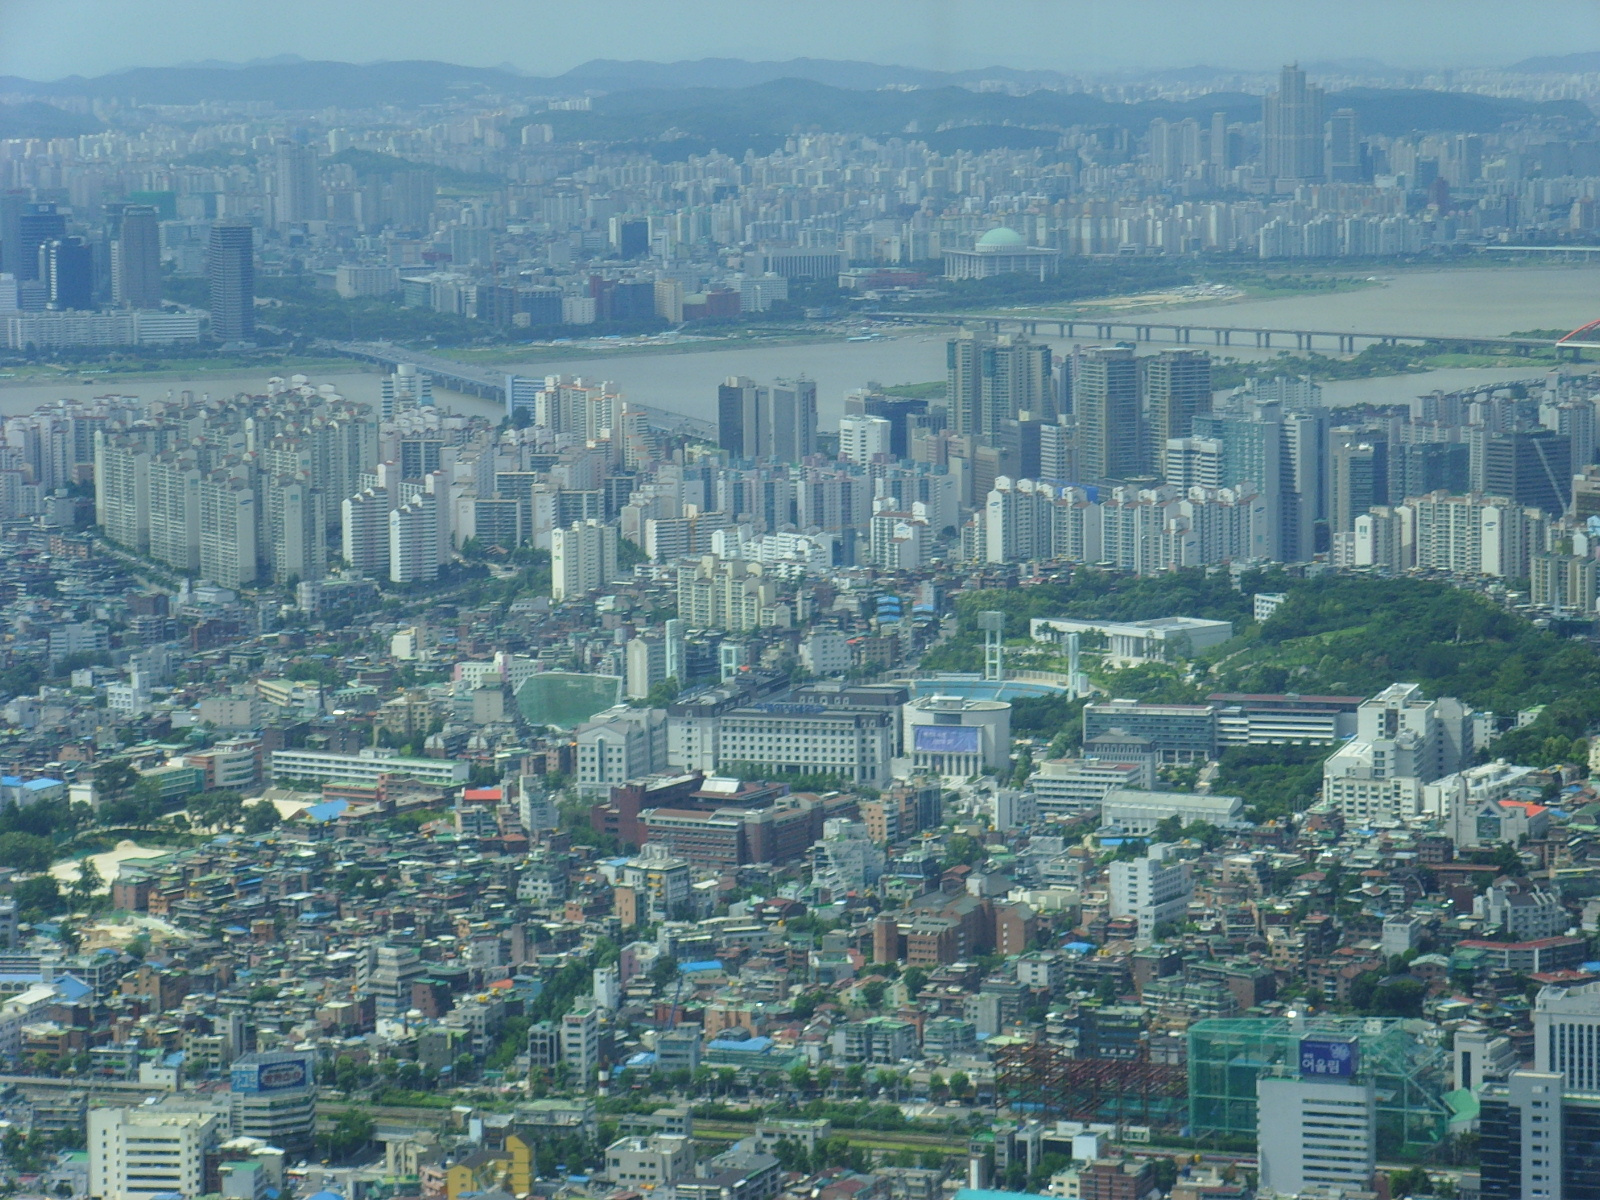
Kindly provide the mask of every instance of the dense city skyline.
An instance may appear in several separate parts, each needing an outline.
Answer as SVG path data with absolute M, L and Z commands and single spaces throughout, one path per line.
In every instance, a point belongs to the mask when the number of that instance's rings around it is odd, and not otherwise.
M 1585 1200 L 1600 1198 L 1600 228 L 1600 2 L 1104 0 L 492 4 L 1 1 L 0 187 L 0 1196 L 39 1200 Z
M 136 6 L 93 0 L 11 0 L 0 14 L 0 74 L 46 79 L 206 61 L 245 62 L 282 55 L 353 61 L 440 59 L 476 66 L 510 65 L 531 75 L 558 74 L 591 59 L 690 60 L 711 57 L 784 60 L 796 57 L 839 58 L 944 70 L 1002 67 L 1092 72 L 1161 70 L 1206 65 L 1264 71 L 1285 60 L 1368 59 L 1399 67 L 1504 67 L 1523 57 L 1567 54 L 1600 48 L 1600 9 L 1584 0 L 1542 0 L 1518 5 L 1519 20 L 1506 21 L 1502 6 L 1475 0 L 1459 3 L 1419 0 L 1403 5 L 1367 0 L 1335 4 L 1266 4 L 1251 0 L 1141 0 L 1133 5 L 1096 0 L 1049 4 L 1020 0 L 986 3 L 891 0 L 864 8 L 837 0 L 815 0 L 804 23 L 770 0 L 747 3 L 713 0 L 686 7 L 611 0 L 574 6 L 543 2 L 479 6 L 476 21 L 410 0 L 380 6 L 363 0 L 332 8 L 299 0 L 264 8 L 235 2 L 218 8 L 191 0 L 157 0 Z

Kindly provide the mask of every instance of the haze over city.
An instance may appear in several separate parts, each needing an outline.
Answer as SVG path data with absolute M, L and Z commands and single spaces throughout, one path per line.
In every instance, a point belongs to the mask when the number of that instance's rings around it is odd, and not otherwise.
M 1581 2 L 1130 0 L 497 3 L 8 0 L 0 6 L 0 1196 L 57 1200 L 1595 1200 L 1600 1182 L 1600 5 Z
M 836 58 L 946 70 L 989 67 L 1142 73 L 1204 64 L 1264 71 L 1284 61 L 1362 59 L 1408 68 L 1504 66 L 1527 57 L 1600 47 L 1600 11 L 1588 0 L 1528 0 L 1509 9 L 1489 0 L 1345 0 L 1337 5 L 1260 0 L 981 0 L 885 0 L 867 5 L 815 0 L 801 13 L 778 0 L 704 0 L 691 4 L 604 0 L 569 5 L 542 0 L 474 4 L 462 12 L 415 0 L 351 0 L 331 6 L 296 0 L 265 6 L 232 1 L 152 0 L 134 6 L 114 0 L 10 0 L 0 12 L 0 72 L 36 80 L 211 60 L 238 63 L 284 55 L 361 62 L 428 58 L 479 66 L 510 65 L 529 74 L 558 74 L 592 58 L 664 61 L 725 57 L 770 60 Z

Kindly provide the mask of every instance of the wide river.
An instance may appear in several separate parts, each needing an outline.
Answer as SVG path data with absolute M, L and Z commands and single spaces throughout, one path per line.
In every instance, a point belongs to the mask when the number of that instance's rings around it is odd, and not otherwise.
M 1384 277 L 1374 286 L 1339 293 L 1294 295 L 1169 309 L 1154 320 L 1447 336 L 1500 335 L 1528 329 L 1571 329 L 1600 316 L 1600 266 L 1422 270 Z M 568 374 L 615 382 L 626 395 L 651 406 L 714 421 L 716 386 L 727 375 L 747 375 L 761 382 L 806 375 L 818 382 L 819 418 L 826 429 L 842 414 L 844 393 L 873 381 L 887 385 L 938 380 L 945 376 L 943 333 L 909 328 L 896 336 L 862 342 L 836 341 L 681 353 L 621 352 L 613 356 L 549 359 L 509 365 L 504 369 L 530 375 Z M 0 415 L 26 412 L 48 400 L 116 393 L 152 399 L 186 388 L 215 395 L 260 390 L 264 379 L 255 375 L 196 373 L 186 378 L 116 377 L 88 384 L 0 383 Z M 1446 369 L 1419 374 L 1324 384 L 1325 399 L 1332 404 L 1405 403 L 1423 392 L 1540 374 L 1538 366 L 1528 368 Z M 353 400 L 377 401 L 379 375 L 353 369 L 314 373 L 314 383 L 332 383 Z M 498 417 L 498 407 L 471 397 L 441 392 L 439 402 L 460 411 Z M 1233 346 L 1226 352 L 1240 359 L 1268 358 L 1277 353 Z

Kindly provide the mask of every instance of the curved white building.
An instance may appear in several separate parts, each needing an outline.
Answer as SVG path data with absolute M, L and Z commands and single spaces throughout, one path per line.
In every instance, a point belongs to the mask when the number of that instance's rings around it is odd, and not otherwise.
M 1009 766 L 1011 742 L 1009 702 L 947 695 L 931 695 L 916 698 L 903 706 L 905 751 L 914 771 L 956 776 L 968 776 Z

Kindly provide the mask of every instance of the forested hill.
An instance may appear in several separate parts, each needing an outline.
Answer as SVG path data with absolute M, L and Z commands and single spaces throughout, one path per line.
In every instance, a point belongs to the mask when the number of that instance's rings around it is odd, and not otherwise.
M 970 652 L 977 650 L 976 612 L 992 608 L 1008 613 L 1008 638 L 1026 638 L 1029 618 L 1047 616 L 1134 620 L 1176 615 L 1232 620 L 1235 640 L 1201 655 L 1193 679 L 1171 671 L 1120 672 L 1117 694 L 1130 695 L 1140 686 L 1151 699 L 1199 699 L 1209 692 L 1370 695 L 1395 682 L 1417 682 L 1428 696 L 1450 695 L 1503 717 L 1544 705 L 1538 719 L 1497 739 L 1488 753 L 1530 765 L 1586 761 L 1585 737 L 1600 730 L 1600 654 L 1584 642 L 1562 639 L 1473 592 L 1432 581 L 1333 575 L 1298 581 L 1279 574 L 1246 573 L 1237 592 L 1227 574 L 1190 570 L 1152 577 L 1115 576 L 1084 569 L 1067 582 L 963 594 L 957 602 L 963 633 L 928 656 L 924 663 L 943 670 L 970 666 Z M 1289 597 L 1266 623 L 1257 624 L 1251 616 L 1251 592 L 1286 591 Z

